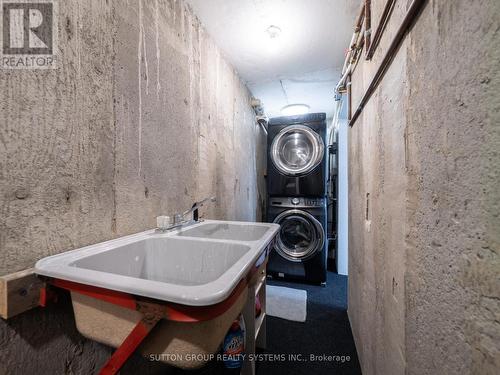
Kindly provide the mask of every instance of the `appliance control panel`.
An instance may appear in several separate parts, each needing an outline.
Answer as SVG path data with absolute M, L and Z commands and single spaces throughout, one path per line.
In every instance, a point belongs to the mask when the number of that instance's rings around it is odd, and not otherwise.
M 300 208 L 325 207 L 325 198 L 307 198 L 299 197 L 285 198 L 277 197 L 275 198 L 270 198 L 270 206 L 275 207 Z
M 325 198 L 317 198 L 309 199 L 305 198 L 304 201 L 305 206 L 312 207 L 320 207 L 324 205 Z

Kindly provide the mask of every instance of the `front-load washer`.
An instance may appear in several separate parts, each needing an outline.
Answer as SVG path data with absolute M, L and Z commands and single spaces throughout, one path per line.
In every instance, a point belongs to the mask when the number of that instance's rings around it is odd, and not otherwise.
M 324 197 L 326 193 L 327 177 L 326 117 L 325 113 L 315 113 L 311 114 L 273 118 L 269 121 L 267 144 L 268 149 L 267 176 L 267 188 L 269 196 L 286 197 Z
M 276 240 L 275 246 L 271 252 L 267 268 L 268 275 L 273 278 L 280 279 L 300 280 L 315 283 L 325 283 L 327 266 L 327 240 L 326 236 L 327 212 L 326 199 L 313 197 L 308 198 L 298 197 L 270 197 L 268 204 L 268 222 L 278 223 L 281 227 Z

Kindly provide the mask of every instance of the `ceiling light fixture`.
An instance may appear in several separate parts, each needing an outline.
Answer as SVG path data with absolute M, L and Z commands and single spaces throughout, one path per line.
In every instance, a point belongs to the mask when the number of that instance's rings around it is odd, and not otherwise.
M 311 107 L 305 104 L 292 104 L 284 107 L 281 110 L 282 115 L 286 116 L 299 115 L 309 113 L 310 108 Z
M 266 29 L 266 33 L 267 33 L 270 39 L 274 39 L 278 38 L 281 34 L 282 30 L 278 26 L 272 25 Z

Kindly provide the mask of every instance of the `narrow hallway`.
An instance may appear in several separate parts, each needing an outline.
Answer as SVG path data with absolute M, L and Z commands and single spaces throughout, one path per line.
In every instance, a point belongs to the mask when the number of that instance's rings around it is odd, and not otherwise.
M 500 367 L 500 0 L 0 0 L 0 375 L 499 375 Z

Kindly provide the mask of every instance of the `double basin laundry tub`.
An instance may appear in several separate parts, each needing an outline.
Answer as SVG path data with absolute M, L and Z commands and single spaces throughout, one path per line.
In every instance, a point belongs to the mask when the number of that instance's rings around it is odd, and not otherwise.
M 56 286 L 77 285 L 70 289 L 77 328 L 85 337 L 118 348 L 142 318 L 143 312 L 122 306 L 120 298 L 136 298 L 142 301 L 164 304 L 169 312 L 155 327 L 138 348 L 143 355 L 153 354 L 162 361 L 183 368 L 194 368 L 202 366 L 210 355 L 216 352 L 233 321 L 241 312 L 247 300 L 248 290 L 265 272 L 266 260 L 280 226 L 274 224 L 207 220 L 196 224 L 167 232 L 151 230 L 89 246 L 45 258 L 37 262 L 34 272 L 45 277 Z M 87 287 L 104 292 L 107 297 L 103 300 L 88 292 Z

